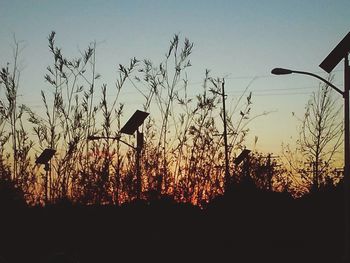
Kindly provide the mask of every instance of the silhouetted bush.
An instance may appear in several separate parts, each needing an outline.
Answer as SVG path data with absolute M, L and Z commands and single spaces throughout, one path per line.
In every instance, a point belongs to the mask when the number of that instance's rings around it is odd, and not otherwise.
M 10 180 L 0 180 L 0 208 L 4 208 L 4 207 L 8 208 L 12 208 L 25 207 L 26 205 L 25 197 L 23 192 L 16 184 L 16 183 Z

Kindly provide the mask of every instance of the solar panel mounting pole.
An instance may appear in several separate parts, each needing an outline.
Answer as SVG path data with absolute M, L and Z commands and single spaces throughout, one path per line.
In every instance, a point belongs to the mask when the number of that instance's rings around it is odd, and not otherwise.
M 44 178 L 45 190 L 45 206 L 48 202 L 48 180 L 50 168 L 50 164 L 49 163 L 51 159 L 54 155 L 56 151 L 56 150 L 48 148 L 44 150 L 36 160 L 36 164 L 44 164 L 44 170 L 46 171 L 45 180 Z
M 44 164 L 45 176 L 45 204 L 47 204 L 48 200 L 48 181 L 50 166 L 48 162 Z
M 120 133 L 124 133 L 129 135 L 133 135 L 136 131 L 136 140 L 137 142 L 135 150 L 136 150 L 135 163 L 137 187 L 137 198 L 139 199 L 141 198 L 142 186 L 141 169 L 140 165 L 140 161 L 143 145 L 144 138 L 143 137 L 143 133 L 139 132 L 139 126 L 141 126 L 146 118 L 149 114 L 149 113 L 143 111 L 137 110 L 136 111 L 122 128 L 121 127 Z
M 141 171 L 140 162 L 141 154 L 143 146 L 143 133 L 140 132 L 139 129 L 137 129 L 136 134 L 137 138 L 136 153 L 136 168 L 137 186 L 137 198 L 140 199 L 141 197 L 142 188 L 141 177 Z

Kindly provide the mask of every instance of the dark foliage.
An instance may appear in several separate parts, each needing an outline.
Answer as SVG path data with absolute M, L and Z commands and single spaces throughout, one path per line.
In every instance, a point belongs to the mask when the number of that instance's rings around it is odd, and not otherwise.
M 1 236 L 0 255 L 9 262 L 59 262 L 95 262 L 151 262 L 156 261 L 169 262 L 199 262 L 203 260 L 217 262 L 340 262 L 343 246 L 343 193 L 341 187 L 329 189 L 295 200 L 285 193 L 270 192 L 256 188 L 254 184 L 247 181 L 235 185 L 223 196 L 215 198 L 205 210 L 189 204 L 180 204 L 167 197 L 158 199 L 152 202 L 136 201 L 120 206 L 85 206 L 63 203 L 43 208 L 30 207 L 10 213 L 7 209 L 2 209 L 1 226 L 3 230 Z

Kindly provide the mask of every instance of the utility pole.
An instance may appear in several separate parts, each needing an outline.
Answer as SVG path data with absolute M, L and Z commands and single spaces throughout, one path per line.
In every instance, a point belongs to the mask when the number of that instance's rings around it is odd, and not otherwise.
M 272 169 L 271 154 L 269 153 L 267 157 L 267 165 L 266 163 L 267 168 L 268 184 L 269 191 L 272 191 L 272 176 L 273 174 L 271 170 Z
M 268 153 L 267 156 L 263 156 L 260 158 L 265 159 L 266 159 L 266 175 L 268 178 L 268 189 L 272 191 L 273 186 L 272 183 L 272 178 L 274 174 L 274 167 L 280 166 L 272 161 L 280 157 L 279 156 L 275 156 L 270 153 Z
M 226 96 L 224 88 L 225 84 L 225 80 L 223 78 L 222 85 L 222 94 L 221 92 L 223 103 L 223 120 L 224 130 L 223 134 L 224 138 L 224 142 L 225 160 L 225 190 L 227 190 L 229 182 L 230 176 L 229 165 L 228 148 L 227 129 L 226 107 L 225 104 Z
M 211 92 L 219 95 L 222 96 L 223 106 L 223 117 L 222 115 L 223 121 L 223 126 L 224 130 L 223 132 L 224 144 L 225 164 L 225 171 L 224 186 L 225 192 L 228 188 L 228 186 L 230 178 L 229 163 L 228 148 L 227 129 L 226 106 L 225 101 L 227 96 L 225 93 L 225 79 L 223 78 L 221 85 L 221 93 L 218 88 L 220 81 L 218 78 L 217 84 L 213 82 L 214 86 L 219 90 L 215 90 L 211 89 Z

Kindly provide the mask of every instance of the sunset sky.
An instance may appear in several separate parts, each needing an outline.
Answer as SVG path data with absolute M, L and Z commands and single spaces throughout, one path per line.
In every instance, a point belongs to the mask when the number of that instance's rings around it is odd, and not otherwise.
M 13 34 L 22 41 L 24 48 L 21 54 L 20 66 L 22 70 L 20 93 L 20 102 L 25 103 L 36 111 L 41 111 L 40 90 L 47 90 L 48 85 L 44 80 L 45 69 L 52 61 L 48 48 L 47 37 L 52 30 L 57 31 L 56 43 L 63 48 L 63 52 L 70 56 L 76 56 L 93 41 L 97 41 L 97 70 L 102 76 L 100 84 L 107 83 L 112 95 L 117 74 L 118 64 L 127 64 L 130 58 L 135 57 L 139 59 L 148 58 L 158 64 L 163 60 L 171 39 L 178 32 L 183 40 L 186 36 L 195 44 L 191 60 L 193 67 L 188 71 L 189 87 L 189 94 L 194 95 L 201 91 L 201 81 L 204 76 L 205 69 L 211 69 L 212 75 L 226 78 L 226 89 L 228 96 L 228 103 L 238 97 L 252 79 L 256 77 L 249 90 L 253 92 L 253 116 L 269 110 L 274 112 L 251 123 L 251 136 L 247 143 L 248 147 L 252 145 L 254 135 L 259 136 L 257 149 L 266 152 L 280 153 L 282 142 L 289 142 L 296 136 L 297 122 L 292 116 L 292 111 L 301 116 L 311 93 L 318 87 L 318 80 L 301 75 L 281 76 L 273 76 L 269 73 L 273 67 L 282 67 L 313 72 L 325 77 L 327 76 L 318 65 L 350 30 L 350 21 L 349 17 L 350 1 L 346 0 L 244 1 L 188 1 L 153 0 L 147 1 L 94 1 L 90 0 L 78 1 L 31 1 L 1 0 L 0 11 L 0 67 L 5 66 L 12 58 Z M 123 93 L 121 100 L 125 102 L 130 113 L 142 107 L 142 99 L 135 89 Z M 335 77 L 334 84 L 343 90 L 343 69 L 340 65 L 334 69 Z

